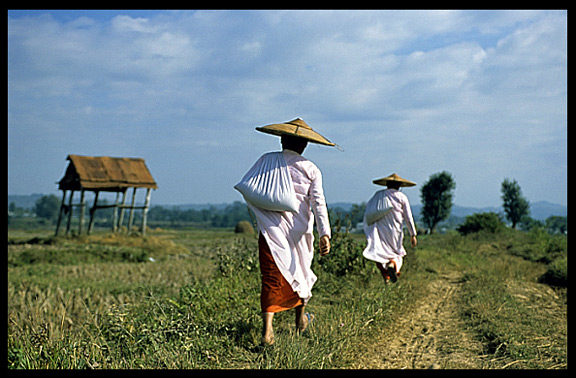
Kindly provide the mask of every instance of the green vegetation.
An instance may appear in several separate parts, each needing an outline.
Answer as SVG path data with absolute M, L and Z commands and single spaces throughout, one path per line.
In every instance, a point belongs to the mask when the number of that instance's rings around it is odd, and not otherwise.
M 461 316 L 473 330 L 484 348 L 482 356 L 482 368 L 567 368 L 567 315 L 566 311 L 567 297 L 566 287 L 561 288 L 539 284 L 546 275 L 547 268 L 545 264 L 534 263 L 528 254 L 521 257 L 513 251 L 528 249 L 534 251 L 534 245 L 546 246 L 550 244 L 556 244 L 559 239 L 542 233 L 523 233 L 506 231 L 496 234 L 489 232 L 481 232 L 465 237 L 451 235 L 436 239 L 428 239 L 429 249 L 446 255 L 444 261 L 451 265 L 453 270 L 460 271 L 463 294 L 460 300 Z M 560 251 L 545 250 L 541 253 L 559 253 L 565 259 L 567 252 L 564 244 L 564 249 Z M 553 260 L 560 265 L 562 260 Z M 450 270 L 448 264 L 444 269 Z
M 134 368 L 211 369 L 233 368 L 332 369 L 359 366 L 369 345 L 400 316 L 409 318 L 419 303 L 432 295 L 428 283 L 446 275 L 456 275 L 461 288 L 458 316 L 484 347 L 476 359 L 482 368 L 567 368 L 567 239 L 565 235 L 551 235 L 539 229 L 528 232 L 505 229 L 495 233 L 482 231 L 461 235 L 455 232 L 439 235 L 420 236 L 417 249 L 409 249 L 398 284 L 385 286 L 376 266 L 360 257 L 365 241 L 363 235 L 340 232 L 334 234 L 332 251 L 327 257 L 315 257 L 313 268 L 318 278 L 308 310 L 316 315 L 316 322 L 302 336 L 295 333 L 292 311 L 279 313 L 276 318 L 276 342 L 273 348 L 260 348 L 261 317 L 259 303 L 260 281 L 257 254 L 257 234 L 234 234 L 233 229 L 153 229 L 144 237 L 130 237 L 103 232 L 77 238 L 53 237 L 51 231 L 8 229 L 8 369 L 130 369 Z
M 467 216 L 465 221 L 462 225 L 457 228 L 457 231 L 463 235 L 467 235 L 472 233 L 476 233 L 481 231 L 495 233 L 501 231 L 505 228 L 505 225 L 500 218 L 498 214 L 489 212 L 487 213 L 477 213 L 470 216 Z
M 170 207 L 152 206 L 148 214 L 147 227 L 152 228 L 200 228 L 209 229 L 220 228 L 225 229 L 234 228 L 241 223 L 249 223 L 254 226 L 255 219 L 244 202 L 237 201 L 231 204 L 220 206 L 211 206 L 201 209 L 193 209 L 176 206 Z M 45 196 L 38 194 L 30 196 L 28 202 L 35 200 L 34 204 L 27 207 L 19 207 L 12 200 L 8 207 L 8 226 L 13 229 L 42 229 L 54 231 L 58 215 L 60 200 L 54 195 Z M 422 196 L 423 201 L 428 204 L 422 214 L 413 211 L 415 221 L 419 230 L 424 231 L 429 228 L 425 216 L 427 211 L 431 214 L 439 214 L 443 220 L 439 220 L 435 227 L 443 232 L 447 230 L 455 230 L 465 222 L 465 217 L 450 214 L 452 193 L 448 192 L 440 192 L 430 185 L 437 181 L 439 176 L 448 181 L 446 185 L 452 183 L 450 174 L 446 172 L 440 174 L 432 175 L 430 181 L 426 185 L 426 196 Z M 357 227 L 363 220 L 366 202 L 359 204 L 353 204 L 347 209 L 329 206 L 330 219 L 339 219 L 341 228 L 353 229 L 357 233 L 362 234 L 362 229 Z M 552 234 L 567 234 L 567 216 L 550 216 L 543 221 L 532 218 L 524 214 L 519 221 L 519 229 L 527 231 L 537 228 L 543 229 Z M 113 211 L 111 207 L 96 211 L 94 224 L 96 230 L 110 230 L 112 227 Z M 139 233 L 138 227 L 141 223 L 141 211 L 135 211 L 133 232 Z M 71 229 L 72 235 L 77 234 L 78 226 L 78 219 L 76 215 L 72 220 Z M 103 205 L 108 204 L 107 198 L 103 198 L 99 204 Z M 520 189 L 516 184 L 514 193 L 518 194 Z M 499 218 L 503 219 L 508 215 L 498 214 Z M 443 204 L 441 209 L 435 206 Z
M 421 213 L 422 221 L 430 231 L 430 233 L 434 233 L 438 223 L 448 218 L 450 214 L 452 206 L 453 191 L 457 185 L 449 172 L 444 171 L 432 175 L 428 181 L 424 183 L 420 189 L 423 206 Z
M 529 216 L 530 210 L 530 206 L 528 200 L 523 197 L 520 187 L 516 180 L 505 179 L 502 183 L 501 187 L 503 206 L 506 217 L 512 224 L 512 228 L 516 229 L 516 225 L 524 218 Z

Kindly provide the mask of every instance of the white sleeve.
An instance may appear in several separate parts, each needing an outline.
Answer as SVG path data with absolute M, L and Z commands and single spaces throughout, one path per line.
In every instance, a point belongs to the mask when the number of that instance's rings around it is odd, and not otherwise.
M 403 202 L 403 211 L 404 219 L 411 237 L 412 236 L 416 235 L 416 230 L 413 218 L 409 201 L 407 197 L 406 196 Z
M 315 215 L 316 225 L 319 236 L 322 236 L 326 235 L 331 238 L 331 231 L 327 208 L 326 202 L 323 190 L 322 181 L 322 175 L 319 169 L 316 167 L 310 188 L 310 197 L 312 209 Z

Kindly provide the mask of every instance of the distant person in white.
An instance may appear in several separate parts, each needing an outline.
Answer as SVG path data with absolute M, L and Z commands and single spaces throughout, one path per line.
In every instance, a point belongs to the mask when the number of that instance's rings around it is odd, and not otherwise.
M 409 201 L 406 195 L 399 191 L 400 187 L 406 187 L 415 186 L 416 184 L 399 176 L 395 173 L 386 177 L 372 181 L 376 184 L 387 186 L 387 189 L 376 192 L 373 197 L 369 200 L 364 218 L 364 230 L 367 240 L 367 246 L 363 252 L 363 256 L 370 260 L 375 261 L 386 283 L 397 281 L 406 251 L 403 245 L 403 224 L 405 223 L 411 236 L 411 246 L 415 247 L 417 243 L 416 230 Z

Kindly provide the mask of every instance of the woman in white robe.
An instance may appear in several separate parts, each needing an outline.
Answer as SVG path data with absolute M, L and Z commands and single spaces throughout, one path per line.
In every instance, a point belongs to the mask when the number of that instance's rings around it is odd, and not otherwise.
M 321 256 L 329 254 L 331 232 L 327 208 L 322 185 L 322 174 L 316 165 L 301 155 L 309 142 L 330 145 L 335 145 L 315 132 L 300 119 L 281 124 L 276 124 L 258 128 L 256 130 L 276 135 L 280 135 L 283 149 L 282 154 L 288 167 L 298 205 L 297 211 L 273 211 L 264 209 L 246 201 L 250 208 L 255 214 L 259 231 L 259 254 L 262 278 L 261 304 L 263 317 L 263 329 L 262 344 L 271 345 L 274 341 L 272 322 L 274 313 L 294 308 L 296 317 L 296 328 L 301 332 L 305 330 L 312 319 L 305 311 L 305 307 L 312 295 L 311 290 L 317 278 L 311 268 L 314 250 L 313 245 L 314 239 L 313 232 L 314 220 L 320 237 L 319 246 Z
M 364 230 L 367 240 L 367 245 L 363 252 L 363 256 L 370 260 L 375 261 L 387 284 L 388 281 L 396 282 L 401 268 L 406 251 L 403 245 L 403 226 L 405 222 L 411 237 L 411 244 L 414 248 L 417 244 L 416 230 L 408 198 L 405 194 L 399 191 L 399 187 L 415 186 L 413 182 L 406 180 L 395 174 L 373 181 L 374 183 L 387 186 L 387 189 L 376 192 L 367 205 L 367 210 L 371 201 L 380 197 L 382 202 L 386 201 L 386 208 L 381 217 L 369 224 L 367 218 L 375 217 L 371 214 L 365 214 L 364 221 Z

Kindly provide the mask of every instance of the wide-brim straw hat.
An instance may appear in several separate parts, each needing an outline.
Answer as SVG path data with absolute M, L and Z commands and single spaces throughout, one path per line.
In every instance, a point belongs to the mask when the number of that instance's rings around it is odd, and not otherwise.
M 303 138 L 313 143 L 331 146 L 335 146 L 335 144 L 330 141 L 307 125 L 301 118 L 296 118 L 294 120 L 279 124 L 273 124 L 256 128 L 256 130 L 265 133 L 279 136 L 284 135 L 290 135 Z
M 408 180 L 401 177 L 395 173 L 392 174 L 383 178 L 373 180 L 374 184 L 386 186 L 389 181 L 399 182 L 400 183 L 400 187 L 409 187 L 414 186 L 417 184 L 413 182 Z

